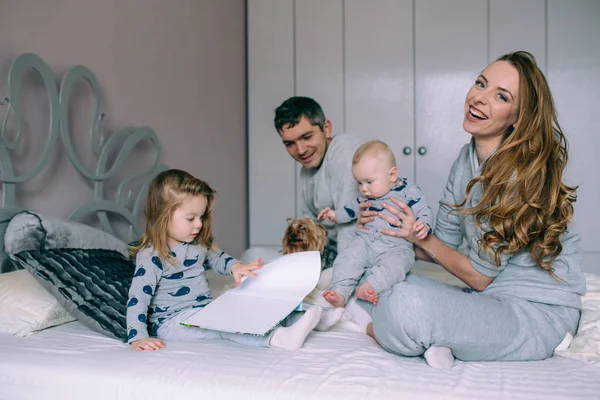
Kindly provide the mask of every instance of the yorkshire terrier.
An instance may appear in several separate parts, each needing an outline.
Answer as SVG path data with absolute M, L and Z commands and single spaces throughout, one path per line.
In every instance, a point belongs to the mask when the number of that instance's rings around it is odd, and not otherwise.
M 282 241 L 282 253 L 287 254 L 305 251 L 319 251 L 322 256 L 327 240 L 327 233 L 326 228 L 322 225 L 309 218 L 299 218 L 301 219 L 288 218 L 288 226 L 285 231 Z M 326 308 L 331 308 L 330 304 L 322 298 L 323 291 L 327 289 L 331 281 L 332 275 L 332 268 L 322 270 L 317 286 L 304 300 L 308 303 L 322 306 Z
M 327 233 L 326 228 L 322 225 L 309 218 L 293 219 L 295 218 L 288 218 L 288 227 L 286 228 L 282 242 L 282 253 L 287 254 L 305 251 L 319 251 L 322 255 L 324 250 L 327 239 Z

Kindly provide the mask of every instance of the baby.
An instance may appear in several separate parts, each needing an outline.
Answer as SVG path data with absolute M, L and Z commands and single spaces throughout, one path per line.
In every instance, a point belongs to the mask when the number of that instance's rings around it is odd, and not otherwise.
M 406 275 L 414 264 L 415 256 L 412 243 L 404 239 L 381 234 L 382 229 L 388 230 L 401 229 L 403 224 L 394 227 L 379 217 L 365 226 L 369 230 L 357 230 L 351 242 L 345 248 L 341 249 L 333 265 L 333 276 L 329 289 L 323 293 L 323 297 L 335 307 L 341 307 L 346 304 L 359 282 L 363 282 L 356 290 L 356 297 L 374 304 L 378 303 L 378 294 L 390 288 L 396 283 L 405 279 Z M 372 205 L 371 210 L 387 213 L 381 203 L 392 204 L 390 198 L 396 198 L 411 207 L 416 219 L 414 230 L 417 237 L 422 240 L 431 232 L 432 220 L 432 210 L 425 201 L 422 193 L 416 185 L 408 183 L 405 178 L 399 178 L 395 158 L 390 148 L 383 141 L 367 141 L 358 148 L 353 158 L 352 172 L 359 185 L 360 196 L 354 204 L 345 205 L 342 210 L 322 209 L 317 217 L 334 223 L 345 223 L 357 218 L 359 211 L 359 203 L 369 201 Z

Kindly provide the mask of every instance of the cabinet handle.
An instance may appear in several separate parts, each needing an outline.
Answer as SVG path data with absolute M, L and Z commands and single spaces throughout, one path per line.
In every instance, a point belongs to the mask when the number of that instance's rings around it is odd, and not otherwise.
M 426 154 L 427 152 L 427 151 L 426 147 L 422 146 L 418 148 L 418 151 L 419 155 L 423 155 L 422 156 Z
M 403 148 L 403 154 L 407 156 L 411 154 L 412 152 L 412 151 L 411 147 L 407 146 Z

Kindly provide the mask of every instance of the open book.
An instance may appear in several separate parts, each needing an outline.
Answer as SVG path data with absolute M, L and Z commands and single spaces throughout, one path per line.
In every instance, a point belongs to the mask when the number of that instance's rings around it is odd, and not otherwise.
M 259 276 L 245 278 L 239 286 L 226 292 L 209 304 L 181 323 L 184 325 L 227 332 L 261 335 L 267 334 L 302 303 L 303 299 L 315 288 L 319 279 L 321 268 L 320 252 L 316 251 L 309 251 L 284 255 L 267 263 L 261 268 L 255 271 Z

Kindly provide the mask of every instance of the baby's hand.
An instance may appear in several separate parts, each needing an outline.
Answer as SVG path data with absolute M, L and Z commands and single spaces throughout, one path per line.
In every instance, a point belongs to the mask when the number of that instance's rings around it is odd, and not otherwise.
M 335 211 L 328 207 L 319 212 L 318 217 L 317 215 L 317 220 L 321 220 L 322 219 L 335 223 L 337 223 L 337 219 Z
M 342 307 L 344 304 L 344 298 L 341 294 L 336 291 L 332 290 L 327 290 L 323 293 L 323 297 L 331 304 L 335 307 Z
M 377 294 L 372 287 L 369 282 L 364 282 L 356 291 L 356 297 L 359 299 L 371 302 L 375 306 L 378 302 L 378 296 Z
M 247 276 L 258 276 L 254 271 L 261 268 L 264 264 L 261 258 L 259 258 L 249 263 L 237 263 L 232 266 L 232 274 L 234 278 L 237 287 L 241 282 L 242 277 Z
M 146 338 L 131 342 L 131 348 L 138 351 L 151 350 L 159 350 L 167 346 L 162 340 L 155 338 Z
M 414 225 L 414 232 L 417 239 L 421 240 L 427 237 L 428 233 L 430 229 L 429 225 L 421 221 L 416 221 Z

